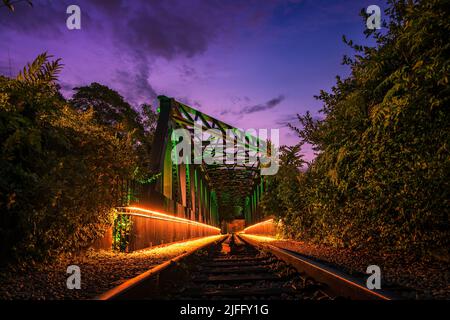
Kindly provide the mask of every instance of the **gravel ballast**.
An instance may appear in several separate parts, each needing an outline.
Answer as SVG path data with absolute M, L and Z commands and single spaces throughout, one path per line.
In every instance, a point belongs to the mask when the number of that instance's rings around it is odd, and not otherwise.
M 186 252 L 217 240 L 221 236 L 213 236 L 204 238 L 128 253 L 119 253 L 108 251 L 99 251 L 89 250 L 82 255 L 62 257 L 52 263 L 40 264 L 34 266 L 20 267 L 10 267 L 0 270 L 0 299 L 35 299 L 39 300 L 70 299 L 93 299 L 112 288 L 158 265 Z M 80 267 L 81 275 L 81 289 L 67 289 L 67 278 L 71 275 L 66 272 L 69 265 L 76 265 Z
M 418 259 L 417 257 L 398 254 L 386 254 L 380 253 L 374 254 L 368 251 L 338 248 L 299 241 L 273 239 L 275 238 L 247 235 L 258 241 L 268 242 L 272 245 L 297 252 L 312 259 L 329 265 L 350 274 L 361 277 L 367 277 L 366 270 L 369 265 L 376 265 L 380 267 L 382 278 L 382 283 L 389 287 L 399 289 L 403 297 L 409 299 L 450 299 L 450 267 L 448 262 L 431 259 Z
M 99 251 L 89 250 L 83 255 L 62 257 L 52 263 L 40 264 L 34 266 L 5 268 L 0 270 L 0 299 L 93 299 L 112 288 L 158 265 L 190 250 L 216 240 L 218 236 L 205 238 L 137 251 L 132 253 L 119 253 L 108 251 Z M 404 297 L 410 299 L 450 299 L 450 270 L 448 262 L 443 261 L 419 259 L 415 257 L 396 254 L 371 253 L 361 250 L 354 250 L 338 248 L 291 240 L 282 240 L 265 237 L 250 236 L 259 241 L 269 241 L 272 245 L 291 250 L 356 276 L 367 277 L 366 271 L 367 266 L 375 264 L 381 268 L 383 285 L 401 288 Z M 67 290 L 66 280 L 70 275 L 66 273 L 68 265 L 76 265 L 80 267 L 81 273 L 81 289 Z

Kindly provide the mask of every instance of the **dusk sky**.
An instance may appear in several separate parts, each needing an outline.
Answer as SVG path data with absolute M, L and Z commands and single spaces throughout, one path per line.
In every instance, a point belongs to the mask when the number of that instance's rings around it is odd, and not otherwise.
M 212 0 L 196 1 L 192 0 L 124 1 L 119 0 L 57 1 L 34 0 L 33 9 L 24 1 L 15 4 L 16 12 L 11 12 L 5 7 L 0 7 L 0 74 L 13 77 L 28 62 L 44 51 L 62 60 L 64 67 L 59 79 L 65 96 L 70 98 L 73 87 L 99 82 L 116 90 L 135 107 L 144 102 L 156 105 L 156 95 L 166 95 L 177 99 L 234 126 L 242 128 L 281 128 L 281 144 L 295 144 L 298 140 L 286 126 L 287 121 L 295 123 L 295 114 L 310 111 L 316 116 L 322 104 L 313 98 L 322 89 L 329 90 L 334 83 L 336 75 L 347 76 L 349 68 L 341 65 L 343 55 L 353 53 L 342 41 L 342 34 L 360 44 L 370 44 L 363 34 L 365 23 L 359 15 L 360 10 L 372 4 L 385 8 L 384 1 L 346 0 L 339 1 L 315 0 L 258 0 L 238 1 Z M 76 3 L 81 9 L 81 30 L 68 30 L 66 26 L 66 7 Z M 304 150 L 309 161 L 314 155 L 307 146 Z

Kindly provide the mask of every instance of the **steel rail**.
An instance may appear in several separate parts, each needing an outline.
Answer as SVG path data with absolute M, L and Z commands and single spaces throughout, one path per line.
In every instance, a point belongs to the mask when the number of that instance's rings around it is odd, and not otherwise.
M 146 286 L 153 276 L 157 275 L 159 273 L 175 263 L 210 245 L 224 240 L 228 235 L 222 235 L 219 239 L 206 243 L 199 247 L 190 250 L 186 252 L 160 264 L 146 271 L 135 277 L 130 279 L 119 285 L 111 289 L 95 298 L 94 300 L 105 300 L 128 299 L 137 299 L 147 290 Z
M 244 234 L 238 234 L 238 237 L 243 241 L 249 244 L 268 251 L 280 259 L 294 267 L 300 272 L 306 274 L 312 278 L 326 285 L 328 289 L 333 295 L 356 300 L 396 300 L 400 299 L 396 294 L 381 289 L 379 290 L 369 290 L 362 281 L 358 279 L 317 261 L 314 261 L 296 252 L 278 247 L 251 239 Z
M 345 298 L 355 300 L 395 300 L 400 298 L 394 294 L 385 290 L 371 290 L 366 287 L 362 281 L 324 264 L 310 259 L 298 253 L 249 238 L 244 234 L 238 234 L 238 239 L 255 248 L 268 252 L 296 269 L 299 273 L 304 274 L 321 283 L 325 286 L 323 291 L 332 296 Z M 176 263 L 181 261 L 196 252 L 207 247 L 225 240 L 230 235 L 223 235 L 218 239 L 207 243 L 197 248 L 193 249 L 154 267 L 135 277 L 128 280 L 97 297 L 96 300 L 135 299 L 139 299 L 148 295 L 149 290 L 158 285 L 159 273 Z

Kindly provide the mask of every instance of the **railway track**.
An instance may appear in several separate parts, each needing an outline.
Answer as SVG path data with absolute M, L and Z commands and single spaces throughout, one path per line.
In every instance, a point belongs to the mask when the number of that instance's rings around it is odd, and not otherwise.
M 303 277 L 293 268 L 269 253 L 263 252 L 239 239 L 235 235 L 231 235 L 227 239 L 204 252 L 193 257 L 191 263 L 183 271 L 175 270 L 174 274 L 179 273 L 183 281 L 166 281 L 156 298 L 179 299 L 242 299 L 246 300 L 261 299 L 330 299 L 328 295 L 321 290 L 321 284 L 307 277 Z
M 255 243 L 244 237 L 232 234 L 224 237 L 219 241 L 192 252 L 187 253 L 153 269 L 109 291 L 99 298 L 103 300 L 112 299 L 158 299 L 181 300 L 327 300 L 343 298 L 356 299 L 391 299 L 388 295 L 370 291 L 350 278 L 309 261 L 306 261 L 282 249 L 272 248 Z

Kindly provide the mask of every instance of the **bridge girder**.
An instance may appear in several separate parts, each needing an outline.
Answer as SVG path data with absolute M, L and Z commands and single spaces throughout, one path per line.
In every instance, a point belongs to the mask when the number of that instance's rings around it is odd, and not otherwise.
M 263 188 L 263 180 L 260 174 L 260 164 L 258 160 L 251 163 L 246 162 L 251 156 L 255 156 L 257 152 L 266 146 L 265 142 L 234 127 L 173 99 L 163 96 L 159 96 L 159 116 L 151 156 L 151 168 L 153 172 L 161 174 L 150 190 L 151 196 L 150 204 L 169 212 L 202 222 L 218 225 L 220 220 L 220 215 L 224 215 L 233 207 L 241 207 L 248 224 L 259 220 L 259 203 Z M 195 161 L 193 157 L 191 164 L 176 164 L 172 163 L 171 155 L 172 149 L 176 143 L 172 139 L 172 132 L 177 129 L 185 129 L 188 133 L 192 144 L 200 141 L 200 137 L 196 136 L 196 131 L 199 127 L 205 132 L 210 129 L 215 129 L 211 136 L 216 136 L 208 140 L 224 145 L 222 156 L 215 155 L 215 160 L 234 158 L 241 161 L 232 163 L 209 164 L 204 161 Z M 202 154 L 211 142 L 201 140 Z M 233 146 L 230 151 L 226 146 Z

